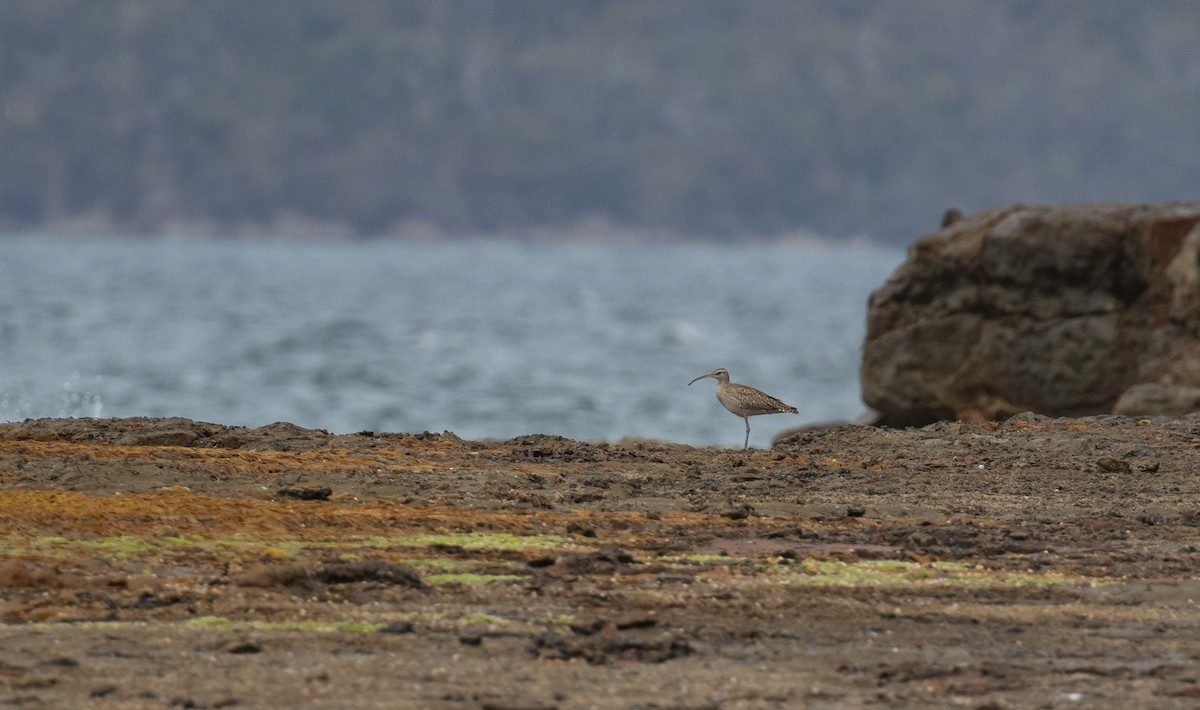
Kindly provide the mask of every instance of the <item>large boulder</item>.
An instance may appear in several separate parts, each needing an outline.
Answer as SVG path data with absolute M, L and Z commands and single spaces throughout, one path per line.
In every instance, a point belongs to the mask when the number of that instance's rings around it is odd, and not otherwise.
M 1059 206 L 1010 206 L 946 221 L 945 227 L 914 242 L 905 261 L 870 298 L 861 377 L 863 400 L 878 413 L 880 424 L 917 425 L 948 418 L 999 419 L 1024 410 L 1059 416 L 1080 416 L 1110 412 L 1122 394 L 1135 385 L 1155 384 L 1155 406 L 1177 400 L 1177 408 L 1192 407 L 1193 397 L 1169 397 L 1170 389 L 1200 387 L 1200 202 L 1155 205 L 1102 204 Z M 1135 414 L 1137 397 L 1126 397 L 1122 413 Z

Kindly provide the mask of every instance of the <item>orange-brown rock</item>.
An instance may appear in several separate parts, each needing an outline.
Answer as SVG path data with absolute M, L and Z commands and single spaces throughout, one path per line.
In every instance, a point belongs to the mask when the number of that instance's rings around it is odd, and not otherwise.
M 864 401 L 880 414 L 879 422 L 903 425 L 953 418 L 1000 419 L 1025 410 L 1061 416 L 1109 413 L 1126 389 L 1144 383 L 1200 387 L 1200 202 L 1153 205 L 1111 204 L 1006 207 L 966 216 L 913 243 L 906 260 L 870 298 L 861 376 Z

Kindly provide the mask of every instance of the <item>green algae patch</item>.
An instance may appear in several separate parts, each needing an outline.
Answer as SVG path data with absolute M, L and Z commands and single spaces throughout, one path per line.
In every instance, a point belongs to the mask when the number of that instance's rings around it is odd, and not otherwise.
M 132 557 L 139 557 L 151 555 L 166 556 L 177 554 L 192 554 L 198 551 L 208 551 L 217 544 L 203 539 L 171 535 L 140 536 L 130 535 L 86 538 L 66 537 L 53 535 L 30 537 L 20 537 L 11 535 L 0 540 L 0 551 L 8 555 L 38 555 L 54 557 L 66 557 L 85 554 L 95 557 L 123 560 Z
M 262 539 L 237 536 L 217 539 L 175 535 L 98 537 L 89 539 L 58 536 L 21 537 L 11 536 L 1 539 L 0 549 L 6 555 L 30 555 L 67 556 L 85 553 L 105 558 L 121 560 L 132 557 L 203 552 L 229 558 L 257 555 L 278 559 L 292 559 L 309 552 L 335 551 L 345 560 L 361 559 L 361 551 L 421 548 L 459 548 L 472 551 L 507 551 L 516 552 L 579 547 L 578 542 L 568 538 L 545 535 L 522 536 L 503 533 L 464 533 L 460 534 L 428 534 L 389 536 L 352 537 L 337 541 L 307 541 L 287 539 Z M 453 569 L 454 561 L 423 558 L 413 563 L 425 566 Z M 464 568 L 472 564 L 463 560 Z
M 165 540 L 159 541 L 132 536 L 118 536 L 120 537 L 99 538 L 92 540 L 79 540 L 74 543 L 77 548 L 86 551 L 93 551 L 120 559 L 141 555 L 156 551 L 169 544 Z
M 497 550 L 512 551 L 539 550 L 580 546 L 578 541 L 563 537 L 547 535 L 515 535 L 507 533 L 480 533 L 473 532 L 452 534 L 424 534 L 393 538 L 393 545 L 430 547 L 437 546 L 455 546 L 473 550 Z
M 458 573 L 435 574 L 424 577 L 424 581 L 430 584 L 452 584 L 467 585 L 500 584 L 520 581 L 524 578 L 517 575 L 503 574 Z
M 71 556 L 85 553 L 115 559 L 122 559 L 167 551 L 191 544 L 179 537 L 156 537 L 148 538 L 126 535 L 113 537 L 103 537 L 88 539 L 69 538 L 58 536 L 42 536 L 19 540 L 9 537 L 3 543 L 3 553 L 10 555 L 40 555 L 56 557 Z
M 693 553 L 695 554 L 674 555 L 662 556 L 658 558 L 660 561 L 678 564 L 705 565 L 726 564 L 748 561 L 748 558 L 741 558 L 718 554 L 708 553 Z
M 274 546 L 294 556 L 304 550 L 345 550 L 347 555 L 354 555 L 356 550 L 382 550 L 398 548 L 429 547 L 447 547 L 471 550 L 511 551 L 541 550 L 563 548 L 577 548 L 581 546 L 579 542 L 570 538 L 548 535 L 517 535 L 506 533 L 472 533 L 350 537 L 336 541 L 305 541 L 281 540 L 231 539 L 212 542 L 236 548 L 256 548 L 266 545 Z
M 186 621 L 184 625 L 206 628 L 228 628 L 234 626 L 234 622 L 224 617 L 210 616 L 201 616 Z
M 859 586 L 891 586 L 920 584 L 957 586 L 1012 587 L 1078 584 L 1088 583 L 1085 579 L 1058 573 L 1017 572 L 980 568 L 966 563 L 938 562 L 927 564 L 895 560 L 869 560 L 850 562 L 811 559 L 801 561 L 794 565 L 776 567 L 772 574 L 773 580 L 787 584 Z
M 688 554 L 659 556 L 658 561 L 681 566 L 706 566 L 717 567 L 746 566 L 762 569 L 772 568 L 778 564 L 777 558 L 769 558 L 711 553 L 692 553 Z

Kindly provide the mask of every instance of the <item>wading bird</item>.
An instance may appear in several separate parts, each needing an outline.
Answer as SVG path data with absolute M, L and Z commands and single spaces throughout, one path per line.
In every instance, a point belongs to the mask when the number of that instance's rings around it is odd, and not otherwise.
M 744 450 L 748 449 L 748 439 L 750 431 L 749 417 L 759 415 L 781 413 L 798 413 L 797 409 L 755 388 L 745 385 L 730 382 L 730 377 L 726 368 L 717 368 L 713 372 L 696 378 L 689 382 L 689 386 L 700 379 L 709 378 L 717 380 L 716 397 L 727 410 L 745 420 L 746 426 L 746 435 L 744 445 Z

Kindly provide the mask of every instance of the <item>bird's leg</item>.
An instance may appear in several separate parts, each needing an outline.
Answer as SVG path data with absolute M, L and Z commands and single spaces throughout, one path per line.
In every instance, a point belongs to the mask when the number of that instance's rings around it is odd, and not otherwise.
M 748 450 L 748 440 L 750 429 L 749 421 L 748 417 L 744 417 L 745 422 L 746 424 L 744 448 L 743 451 Z

